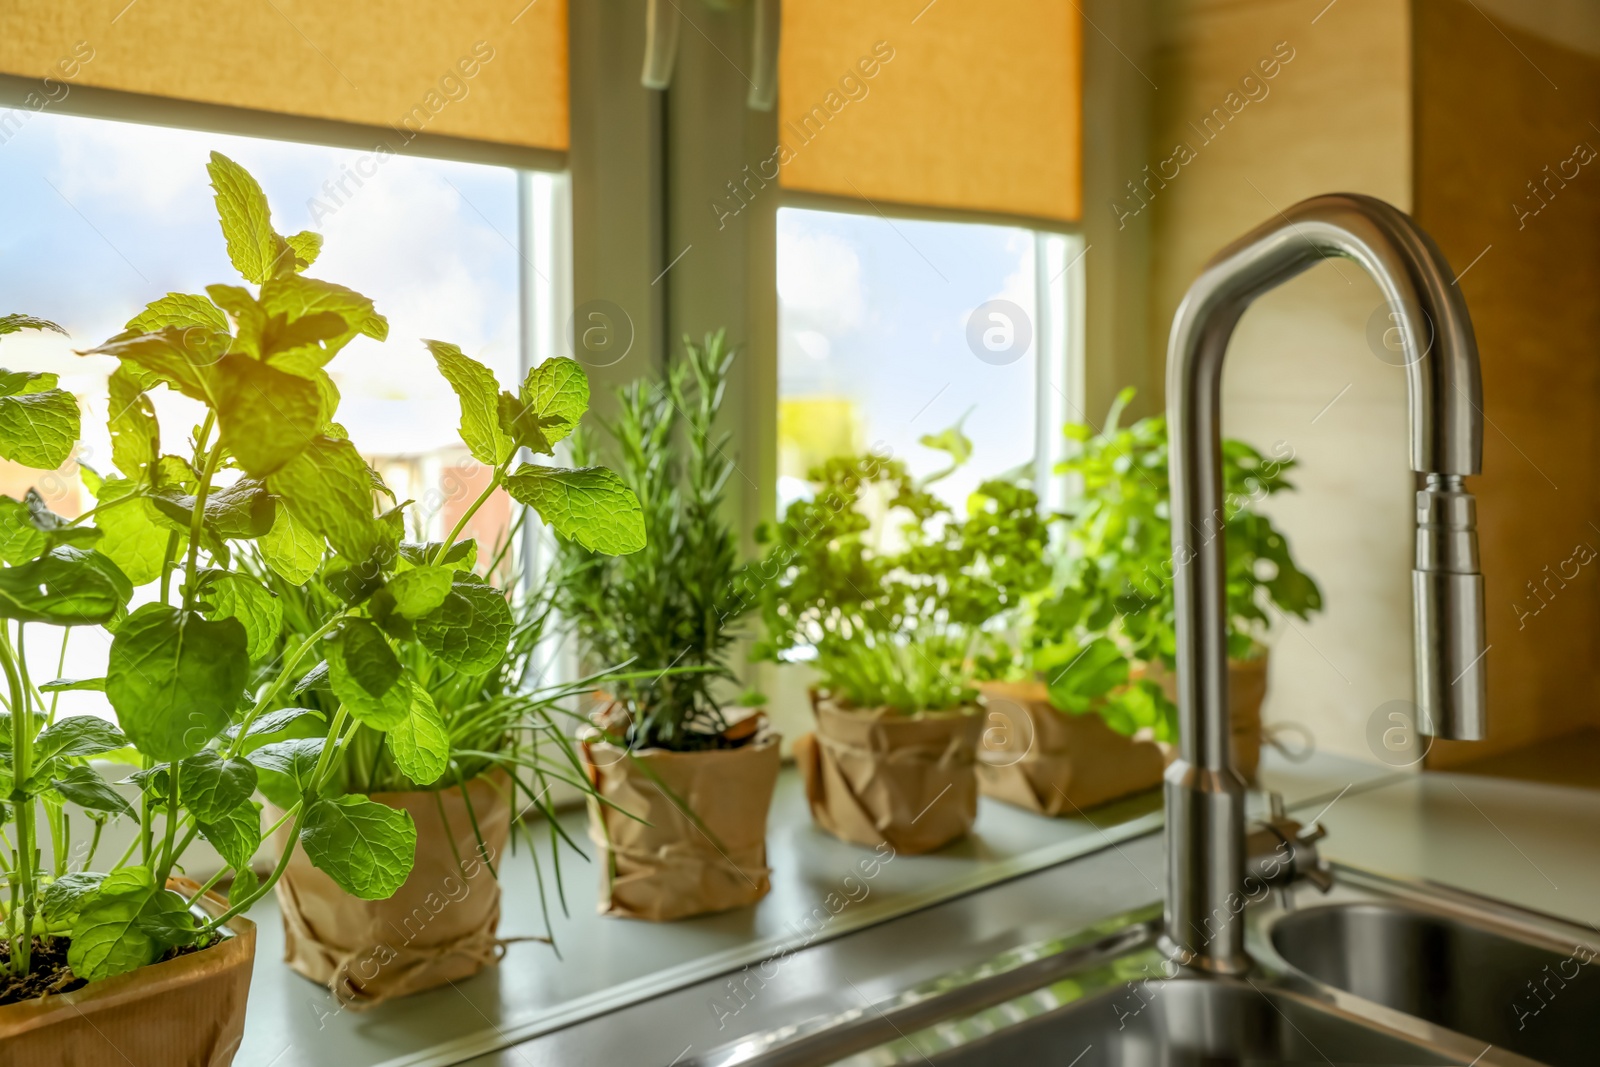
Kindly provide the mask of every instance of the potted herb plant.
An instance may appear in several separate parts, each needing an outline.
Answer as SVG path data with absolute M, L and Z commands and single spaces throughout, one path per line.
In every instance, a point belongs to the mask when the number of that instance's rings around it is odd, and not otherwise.
M 550 456 L 589 406 L 587 378 L 572 359 L 550 359 L 532 369 L 515 396 L 500 390 L 491 372 L 450 344 L 430 340 L 428 348 L 462 404 L 461 436 L 472 456 L 491 471 L 487 485 L 441 542 L 401 542 L 394 557 L 356 576 L 331 559 L 304 576 L 265 572 L 286 610 L 284 658 L 291 662 L 336 620 L 367 635 L 363 657 L 381 659 L 415 707 L 409 720 L 340 681 L 336 655 L 295 674 L 294 699 L 331 713 L 343 703 L 372 704 L 373 728 L 356 737 L 338 778 L 341 788 L 408 815 L 417 827 L 416 860 L 409 877 L 387 899 L 366 899 L 302 859 L 292 861 L 277 886 L 290 965 L 355 1008 L 462 979 L 497 961 L 506 944 L 496 936 L 501 897 L 497 871 L 509 837 L 529 810 L 543 812 L 556 849 L 562 844 L 549 789 L 558 781 L 582 784 L 580 765 L 557 705 L 593 684 L 593 678 L 536 688 L 532 663 L 550 627 L 554 585 L 545 579 L 508 592 L 489 583 L 510 552 L 510 537 L 481 558 L 477 541 L 456 539 L 499 486 L 543 517 L 557 536 L 598 554 L 636 552 L 645 542 L 637 499 L 607 468 L 568 469 L 518 460 L 523 450 Z M 280 806 L 293 798 L 267 793 Z
M 929 489 L 934 478 L 915 480 L 901 461 L 871 454 L 830 460 L 811 474 L 815 494 L 790 504 L 781 522 L 761 534 L 768 553 L 752 579 L 767 632 L 757 654 L 774 659 L 810 655 L 822 681 L 812 697 L 817 730 L 794 745 L 814 819 L 824 829 L 848 841 L 910 853 L 931 851 L 966 834 L 976 818 L 976 751 L 984 725 L 975 684 L 1003 645 L 1006 624 L 1049 576 L 1045 553 L 1048 524 L 1033 490 L 1003 478 L 986 481 L 968 501 L 965 515 L 958 515 Z M 955 429 L 922 442 L 949 451 L 957 464 L 970 454 L 970 443 Z
M 736 584 L 740 571 L 736 536 L 726 516 L 726 487 L 735 473 L 728 435 L 715 426 L 733 356 L 720 330 L 697 344 L 685 337 L 683 357 L 659 384 L 640 380 L 620 390 L 618 417 L 601 425 L 622 478 L 637 495 L 645 518 L 646 548 L 630 556 L 605 557 L 570 541 L 558 550 L 558 608 L 574 621 L 584 655 L 601 665 L 627 662 L 657 670 L 645 676 L 616 681 L 583 747 L 594 796 L 590 801 L 591 833 L 602 850 L 602 914 L 665 921 L 755 903 L 771 889 L 766 860 L 766 822 L 779 768 L 779 742 L 748 696 L 733 707 L 729 656 L 742 604 Z M 590 443 L 580 440 L 575 457 L 587 456 Z
M 255 940 L 244 912 L 270 888 L 298 846 L 320 868 L 367 897 L 391 893 L 409 871 L 414 830 L 408 817 L 338 790 L 332 779 L 362 723 L 342 709 L 288 753 L 272 743 L 245 755 L 246 742 L 268 740 L 313 713 L 271 714 L 285 676 L 250 683 L 277 638 L 277 605 L 263 585 L 234 566 L 241 547 L 252 544 L 276 568 L 330 552 L 354 567 L 393 551 L 399 527 L 373 505 L 380 482 L 333 421 L 338 398 L 323 367 L 358 332 L 381 338 L 388 328 L 369 300 L 343 287 L 303 275 L 321 248 L 317 234 L 277 235 L 259 187 L 237 163 L 213 153 L 209 168 L 229 257 L 255 291 L 231 284 L 157 299 L 95 353 L 118 359 L 108 385 L 113 471 L 80 470 L 97 504 L 75 521 L 55 516 L 36 496 L 0 502 L 7 534 L 0 577 L 0 662 L 6 676 L 7 882 L 5 967 L 10 977 L 0 1016 L 0 1039 L 15 1062 L 226 1065 L 240 1044 Z M 0 454 L 29 466 L 55 468 L 74 452 L 79 426 L 76 404 L 47 374 L 0 374 Z M 105 678 L 38 683 L 25 654 L 25 625 L 102 626 L 112 635 Z M 259 882 L 250 866 L 262 838 L 257 782 L 277 773 L 297 782 L 280 822 L 290 844 L 270 878 Z M 166 451 L 149 392 L 163 387 L 200 403 L 204 413 L 182 456 Z M 69 689 L 104 691 L 117 725 L 92 716 L 56 718 L 53 693 Z M 94 869 L 95 846 L 108 817 L 137 821 L 129 848 L 106 868 Z M 198 837 L 214 846 L 224 865 L 204 886 L 182 879 L 182 856 Z M 89 761 L 109 755 L 137 765 L 135 803 L 108 785 Z M 87 856 L 74 866 L 70 832 L 74 814 L 94 827 Z M 148 602 L 128 611 L 135 586 L 156 585 Z M 1 331 L 49 324 L 13 317 Z M 232 873 L 227 900 L 210 890 Z
M 1165 418 L 1156 415 L 1122 427 L 1121 414 L 1134 393 L 1128 388 L 1117 397 L 1100 431 L 1075 423 L 1065 428 L 1071 452 L 1057 470 L 1071 476 L 1077 489 L 1068 524 L 1066 556 L 1057 595 L 1042 608 L 1043 621 L 1033 642 L 1043 662 L 1065 663 L 1085 645 L 1102 673 L 1082 672 L 1051 690 L 1065 701 L 1101 696 L 1107 679 L 1117 676 L 1116 659 L 1126 658 L 1135 686 L 1102 706 L 1101 714 L 1114 729 L 1129 735 L 1147 728 L 1160 740 L 1171 739 L 1174 714 L 1176 654 Z M 1244 442 L 1226 439 L 1222 445 L 1225 564 L 1230 661 L 1229 682 L 1235 765 L 1248 780 L 1254 780 L 1261 744 L 1261 707 L 1267 690 L 1267 635 L 1275 614 L 1306 620 L 1323 606 L 1318 584 L 1295 563 L 1286 538 L 1256 506 L 1263 499 L 1293 488 L 1286 475 L 1296 466 L 1292 454 L 1280 448 L 1270 458 Z

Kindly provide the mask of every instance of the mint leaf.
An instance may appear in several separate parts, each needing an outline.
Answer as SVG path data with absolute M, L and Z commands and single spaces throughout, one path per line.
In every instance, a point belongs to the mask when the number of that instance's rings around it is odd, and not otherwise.
M 449 764 L 450 738 L 443 718 L 427 691 L 407 677 L 403 683 L 409 690 L 412 698 L 410 712 L 401 722 L 388 730 L 386 736 L 391 753 L 399 769 L 417 785 L 433 784 L 443 775 Z
M 259 478 L 275 472 L 305 448 L 316 436 L 321 423 L 320 396 L 315 383 L 265 364 L 246 355 L 233 354 L 225 357 L 217 366 L 219 401 L 217 411 L 221 440 L 246 472 Z
M 31 520 L 30 509 L 22 502 L 9 497 L 0 497 L 0 562 L 14 566 L 34 559 L 44 552 L 47 546 L 46 536 Z
M 124 607 L 131 592 L 131 584 L 108 558 L 95 551 L 61 546 L 32 561 L 0 570 L 0 617 L 27 622 L 44 622 L 62 626 L 106 624 L 112 621 Z
M 179 798 L 183 806 L 200 822 L 221 822 L 236 809 L 245 804 L 256 790 L 257 774 L 256 767 L 245 759 L 228 758 L 208 749 L 183 760 L 178 764 Z
M 400 663 L 380 630 L 371 621 L 358 618 L 346 620 L 336 641 L 341 653 L 340 660 L 346 673 L 352 678 L 373 698 L 382 698 L 400 678 L 402 670 Z
M 409 814 L 360 796 L 350 795 L 335 799 L 319 798 L 306 811 L 299 838 L 309 860 L 347 892 L 362 900 L 388 899 L 405 882 L 415 858 L 416 828 Z
M 234 266 L 247 281 L 260 284 L 271 278 L 282 260 L 292 254 L 283 239 L 271 227 L 269 205 L 260 186 L 244 168 L 219 152 L 212 152 L 207 167 L 215 193 L 215 202 L 229 257 Z
M 112 462 L 116 469 L 130 479 L 142 479 L 160 454 L 159 427 L 152 403 L 127 364 L 120 364 L 110 375 L 108 383 L 108 416 L 107 425 L 111 438 Z
M 246 758 L 258 769 L 258 788 L 267 798 L 280 808 L 287 809 L 299 802 L 312 788 L 315 769 L 325 744 L 324 737 L 308 737 L 272 742 L 255 749 Z
M 38 330 L 49 330 L 65 336 L 66 332 L 63 328 L 51 321 L 28 315 L 17 313 L 0 316 L 0 336 L 20 331 L 25 329 Z
M 275 523 L 276 502 L 260 481 L 252 478 L 242 478 L 234 484 L 211 492 L 206 498 L 202 521 L 205 529 L 222 539 L 249 539 L 259 537 L 269 532 Z M 157 512 L 167 518 L 181 530 L 191 530 L 195 497 L 175 489 L 161 489 L 149 494 L 149 500 Z
M 571 539 L 589 550 L 614 555 L 630 554 L 644 547 L 645 533 L 642 512 L 634 492 L 610 469 L 603 467 L 568 469 L 525 464 L 509 475 L 504 483 L 512 498 L 534 509 L 560 536 Z
M 370 298 L 338 284 L 297 274 L 278 276 L 262 286 L 260 300 L 262 308 L 269 316 L 281 315 L 289 322 L 324 312 L 330 312 L 340 317 L 349 328 L 338 337 L 327 342 L 323 362 L 330 358 L 359 332 L 379 341 L 387 339 L 388 321 L 376 312 Z
M 217 851 L 229 866 L 240 872 L 247 870 L 262 841 L 261 808 L 259 804 L 248 799 L 215 819 L 197 819 L 196 824 L 200 833 Z M 231 895 L 238 893 L 239 887 L 237 881 Z
M 296 260 L 294 270 L 299 273 L 312 265 L 320 253 L 323 242 L 323 235 L 312 231 L 301 231 L 285 239 Z
M 273 525 L 267 533 L 258 538 L 257 543 L 264 559 L 273 570 L 291 584 L 303 585 L 313 577 L 321 564 L 324 552 L 324 544 L 322 538 L 297 518 L 285 501 L 279 500 Z
M 170 530 L 158 524 L 149 500 L 124 501 L 125 497 L 141 494 L 142 488 L 138 483 L 117 477 L 108 477 L 101 483 L 96 498 L 101 510 L 94 515 L 95 526 L 105 534 L 98 546 L 126 575 L 133 586 L 142 586 L 161 577 Z
M 229 333 L 228 320 L 221 310 L 203 296 L 170 292 L 147 305 L 145 309 L 125 324 L 125 329 L 144 333 L 157 331 L 168 326 L 184 328 L 197 326 L 218 334 Z
M 470 575 L 459 575 L 439 609 L 415 621 L 414 630 L 417 640 L 436 657 L 449 666 L 469 674 L 482 674 L 497 666 L 504 657 L 513 627 L 513 618 L 503 593 Z
M 498 467 L 510 458 L 515 450 L 515 444 L 508 432 L 502 428 L 498 413 L 498 384 L 489 368 L 464 355 L 456 345 L 440 341 L 424 340 L 440 371 L 458 396 L 461 412 L 459 435 L 474 457 L 486 465 Z
M 146 867 L 124 867 L 107 875 L 91 898 L 83 903 L 72 929 L 67 962 L 75 975 L 91 982 L 131 971 L 155 962 L 173 943 L 180 943 L 186 930 L 192 932 L 194 923 L 181 896 L 153 884 L 153 876 Z
M 111 645 L 105 690 L 123 730 L 143 754 L 159 761 L 173 762 L 198 753 L 227 726 L 243 692 L 249 665 L 246 631 L 236 619 L 207 620 L 199 614 L 156 603 L 141 606 L 121 624 Z
M 41 912 L 47 924 L 54 926 L 63 926 L 72 922 L 76 917 L 84 904 L 97 893 L 106 876 L 102 873 L 84 872 L 74 872 L 59 877 L 44 887 L 40 899 Z
M 389 580 L 386 587 L 394 599 L 394 610 L 406 619 L 415 620 L 438 609 L 451 591 L 454 569 L 446 566 L 421 566 L 401 572 Z
M 295 729 L 314 728 L 320 732 L 326 720 L 322 712 L 314 709 L 290 707 L 262 712 L 243 733 L 247 743 L 254 741 L 265 743 L 265 739 L 271 739 Z M 237 725 L 227 728 L 224 735 L 230 740 L 236 739 L 240 730 Z
M 398 540 L 373 516 L 373 481 L 370 469 L 350 441 L 319 436 L 268 479 L 268 487 L 289 500 L 297 519 L 314 533 L 323 536 L 339 553 L 355 559 L 367 560 L 381 547 L 390 546 Z
M 216 306 L 225 310 L 234 321 L 235 336 L 230 350 L 259 358 L 261 354 L 261 339 L 266 326 L 267 316 L 254 296 L 243 287 L 228 285 L 209 285 L 206 291 Z
M 128 744 L 128 740 L 114 725 L 94 715 L 73 715 L 60 720 L 45 729 L 34 741 L 34 757 L 41 764 L 53 758 L 84 758 L 115 750 Z M 66 687 L 57 686 L 46 691 L 60 691 Z
M 118 793 L 91 767 L 84 765 L 76 765 L 68 768 L 50 783 L 63 798 L 88 811 L 101 811 L 121 816 L 134 816 L 134 810 L 125 798 Z
M 231 338 L 200 327 L 183 328 L 168 326 L 149 333 L 122 333 L 93 349 L 78 352 L 82 355 L 98 354 L 114 356 L 141 374 L 140 386 L 145 387 L 150 379 L 161 382 L 191 398 L 214 405 L 216 393 L 213 366 L 227 351 Z
M 356 662 L 360 677 L 346 660 L 347 640 L 328 640 L 326 648 L 330 685 L 334 694 L 357 720 L 377 730 L 387 730 L 399 724 L 409 713 L 411 704 L 409 690 L 394 680 L 376 696 L 367 686 L 378 687 L 390 673 L 390 665 L 383 662 L 375 647 L 364 647 L 358 638 L 356 645 Z M 383 635 L 369 622 L 360 620 L 377 632 L 380 642 Z M 398 679 L 398 660 L 392 666 Z
M 36 469 L 54 470 L 62 465 L 72 454 L 80 433 L 80 414 L 76 399 L 64 390 L 49 388 L 38 391 L 27 391 L 28 382 L 15 383 L 25 391 L 0 397 L 0 457 Z
M 476 540 L 468 539 L 452 544 L 437 564 L 454 570 L 473 571 L 477 560 L 478 546 Z M 443 545 L 442 541 L 402 542 L 399 547 L 400 559 L 406 564 L 418 567 L 426 565 L 436 556 Z
M 589 384 L 583 368 L 574 360 L 563 356 L 548 359 L 531 369 L 520 390 L 520 398 L 526 408 L 537 419 L 547 441 L 553 445 L 570 435 L 589 406 Z
M 209 619 L 233 618 L 238 620 L 246 631 L 248 656 L 252 662 L 262 661 L 273 653 L 282 629 L 283 607 L 279 599 L 257 580 L 248 575 L 213 569 L 204 571 L 198 581 L 197 606 Z

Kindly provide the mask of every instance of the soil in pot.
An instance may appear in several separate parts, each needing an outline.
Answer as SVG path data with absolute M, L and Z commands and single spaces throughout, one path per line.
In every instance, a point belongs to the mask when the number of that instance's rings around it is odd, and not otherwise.
M 822 829 L 844 840 L 869 847 L 888 845 L 898 853 L 914 854 L 932 851 L 968 834 L 977 812 L 976 752 L 984 722 L 977 706 L 948 712 L 906 715 L 887 708 L 861 709 L 842 704 L 825 695 L 812 694 L 818 730 L 795 741 L 795 757 L 803 777 L 813 818 Z
M 766 846 L 767 819 L 780 766 L 780 738 L 774 734 L 754 736 L 741 746 L 682 752 L 652 749 L 629 752 L 604 740 L 596 733 L 584 739 L 583 752 L 590 780 L 614 808 L 590 801 L 590 833 L 600 852 L 602 878 L 599 911 L 604 915 L 662 922 L 754 904 L 771 889 Z
M 1160 786 L 1164 768 L 1163 752 L 1154 742 L 1135 740 L 1118 733 L 1093 711 L 1077 714 L 1062 713 L 1050 704 L 1046 685 L 1036 682 L 981 684 L 986 713 L 978 766 L 979 784 L 983 794 L 1046 816 L 1074 815 L 1096 806 Z
M 73 974 L 68 963 L 69 938 L 42 938 L 33 937 L 30 958 L 31 968 L 28 974 L 20 977 L 9 973 L 10 940 L 0 939 L 0 978 L 0 1006 L 36 999 L 43 996 L 74 991 L 88 985 L 86 981 Z M 164 962 L 210 948 L 223 939 L 218 935 L 203 945 L 184 946 L 169 950 L 158 962 Z
M 22 1064 L 70 1064 L 74 1067 L 124 1067 L 127 1063 L 159 1064 L 163 1067 L 229 1067 L 241 1044 L 255 952 L 255 925 L 238 916 L 227 923 L 231 936 L 221 937 L 205 947 L 172 952 L 164 960 L 115 977 L 85 984 L 72 977 L 77 988 L 0 1006 L 0 1062 Z M 210 914 L 220 915 L 227 902 L 209 893 L 200 902 Z M 59 939 L 44 951 L 65 963 L 66 939 Z M 175 878 L 172 888 L 193 896 L 199 886 Z
M 285 961 L 299 974 L 328 987 L 345 1005 L 358 1010 L 392 998 L 458 981 L 498 962 L 507 944 L 497 937 L 502 890 L 496 876 L 510 832 L 509 784 L 500 771 L 467 782 L 471 811 L 460 788 L 372 794 L 369 799 L 409 812 L 418 831 L 414 867 L 403 886 L 387 900 L 362 900 L 347 894 L 297 849 L 276 888 L 285 931 Z M 279 848 L 284 847 L 286 830 L 279 829 Z

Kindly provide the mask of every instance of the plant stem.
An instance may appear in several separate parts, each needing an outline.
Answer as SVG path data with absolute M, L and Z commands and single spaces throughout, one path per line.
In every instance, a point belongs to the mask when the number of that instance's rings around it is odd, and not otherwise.
M 8 628 L 0 624 L 0 666 L 4 670 L 12 704 L 12 792 L 10 798 L 14 808 L 17 831 L 17 862 L 14 868 L 12 882 L 20 896 L 21 926 L 14 928 L 10 962 L 12 973 L 21 976 L 29 973 L 31 966 L 31 947 L 35 899 L 34 872 L 35 862 L 33 798 L 26 793 L 25 784 L 30 773 L 31 749 L 33 738 L 31 710 L 18 670 Z M 8 925 L 14 926 L 17 908 L 14 904 Z
M 329 620 L 311 634 L 289 657 L 241 723 L 236 736 L 228 751 L 229 759 L 237 756 L 243 744 L 246 733 L 255 720 L 279 694 L 293 672 L 308 651 L 316 646 L 320 639 L 347 617 L 348 612 L 341 612 Z
M 505 474 L 506 467 L 497 467 L 494 471 L 489 484 L 461 517 L 440 546 L 429 564 L 438 565 L 471 519 L 501 484 Z
M 209 494 L 211 480 L 221 460 L 223 450 L 220 443 L 207 452 L 204 469 L 199 478 L 192 512 L 187 557 L 185 565 L 185 582 L 183 607 L 186 612 L 192 608 L 196 590 L 195 575 L 204 517 L 204 507 Z M 196 459 L 207 443 L 214 420 L 214 413 L 208 413 L 196 442 Z
M 177 827 L 181 819 L 179 766 L 174 762 L 169 771 L 169 787 L 168 808 L 165 821 L 165 836 L 159 864 L 154 883 L 158 887 L 165 886 L 176 858 L 175 848 Z

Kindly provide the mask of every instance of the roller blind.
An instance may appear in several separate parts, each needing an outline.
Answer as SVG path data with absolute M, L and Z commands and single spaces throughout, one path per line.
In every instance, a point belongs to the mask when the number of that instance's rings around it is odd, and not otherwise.
M 312 0 L 5 0 L 0 16 L 0 73 L 53 80 L 40 89 L 40 98 L 80 85 L 393 129 L 402 142 L 419 132 L 558 151 L 568 147 L 567 0 L 385 0 L 381 3 L 346 3 Z
M 791 0 L 782 5 L 779 81 L 779 177 L 784 188 L 869 201 L 1000 213 L 1066 222 L 1081 218 L 1081 19 L 1076 4 L 1058 0 Z

